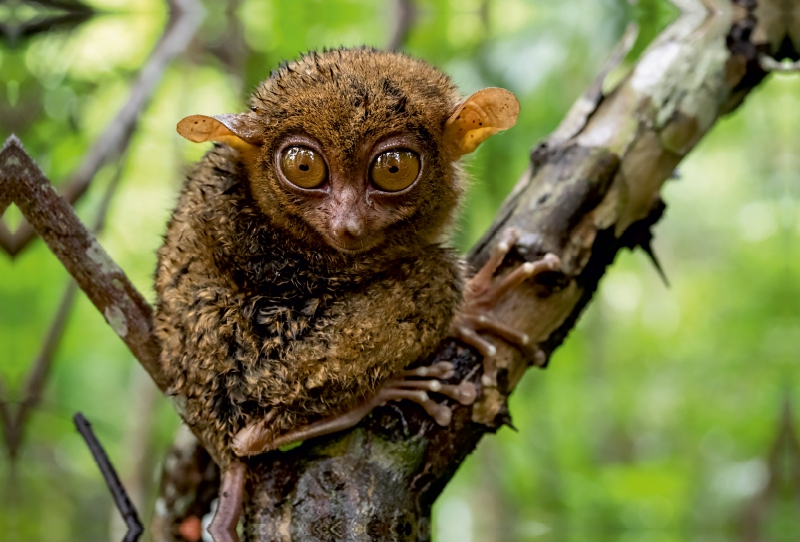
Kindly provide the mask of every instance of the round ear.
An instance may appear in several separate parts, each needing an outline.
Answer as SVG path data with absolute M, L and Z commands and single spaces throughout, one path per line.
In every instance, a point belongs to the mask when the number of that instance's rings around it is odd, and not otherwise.
M 227 144 L 240 151 L 248 150 L 258 146 L 263 142 L 261 133 L 259 129 L 258 117 L 252 114 L 225 114 L 211 117 L 203 115 L 192 115 L 184 118 L 177 124 L 177 132 L 186 139 L 195 142 L 215 141 Z
M 472 152 L 484 141 L 501 130 L 505 130 L 515 125 L 520 109 L 519 102 L 511 92 L 502 88 L 490 87 L 481 90 L 473 94 L 457 107 L 445 124 L 445 141 L 448 147 L 458 156 Z

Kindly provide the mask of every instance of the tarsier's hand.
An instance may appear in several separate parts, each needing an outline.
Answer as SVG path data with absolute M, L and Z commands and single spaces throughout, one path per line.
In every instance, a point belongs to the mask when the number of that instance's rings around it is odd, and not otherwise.
M 520 231 L 515 228 L 508 228 L 501 235 L 501 240 L 492 252 L 488 261 L 467 283 L 464 295 L 464 304 L 451 325 L 451 335 L 474 347 L 483 357 L 483 368 L 482 385 L 487 386 L 496 386 L 496 347 L 478 333 L 488 331 L 516 346 L 525 347 L 529 345 L 530 339 L 527 335 L 499 321 L 492 313 L 499 300 L 510 290 L 532 277 L 543 272 L 557 270 L 560 265 L 559 257 L 549 253 L 536 262 L 527 262 L 515 268 L 508 274 L 500 278 L 495 278 L 495 273 L 514 244 L 520 238 Z

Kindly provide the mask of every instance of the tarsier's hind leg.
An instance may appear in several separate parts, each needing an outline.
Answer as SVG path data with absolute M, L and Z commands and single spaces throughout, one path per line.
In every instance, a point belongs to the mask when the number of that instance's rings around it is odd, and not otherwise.
M 468 282 L 465 290 L 464 305 L 454 320 L 451 329 L 451 335 L 474 347 L 483 356 L 483 372 L 482 383 L 487 386 L 496 386 L 496 347 L 477 332 L 486 331 L 498 336 L 516 346 L 525 347 L 531 342 L 527 335 L 497 320 L 491 313 L 498 302 L 508 291 L 534 276 L 543 272 L 559 270 L 560 262 L 559 257 L 549 253 L 536 262 L 527 262 L 517 267 L 503 277 L 495 278 L 495 273 L 514 244 L 519 239 L 520 231 L 514 228 L 508 228 L 501 235 L 501 240 L 491 253 L 488 261 Z
M 386 382 L 378 391 L 375 397 L 366 401 L 348 412 L 304 426 L 283 434 L 275 438 L 270 434 L 268 424 L 263 421 L 252 423 L 237 433 L 232 442 L 232 448 L 237 455 L 246 456 L 258 454 L 297 442 L 345 430 L 356 425 L 373 409 L 390 401 L 411 400 L 421 405 L 432 418 L 440 425 L 448 425 L 453 415 L 449 406 L 435 402 L 429 395 L 429 392 L 447 396 L 465 405 L 473 404 L 476 396 L 475 386 L 469 382 L 463 382 L 457 385 L 445 384 L 439 380 L 451 378 L 454 373 L 453 365 L 448 362 L 439 362 L 432 366 L 413 369 L 401 373 L 398 377 Z
M 213 519 L 207 529 L 215 542 L 240 542 L 236 529 L 242 510 L 246 466 L 242 462 L 234 461 L 222 471 L 217 508 Z

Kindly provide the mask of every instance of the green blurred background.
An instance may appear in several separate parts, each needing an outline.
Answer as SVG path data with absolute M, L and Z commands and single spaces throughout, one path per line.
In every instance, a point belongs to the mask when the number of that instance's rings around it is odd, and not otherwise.
M 620 253 L 593 302 L 546 371 L 531 370 L 512 399 L 511 411 L 518 433 L 505 428 L 480 444 L 435 505 L 434 532 L 436 542 L 575 541 L 794 541 L 800 539 L 800 449 L 796 443 L 800 333 L 800 75 L 772 75 L 739 110 L 718 124 L 663 190 L 668 212 L 656 229 L 654 245 L 671 283 L 667 289 L 643 253 Z M 204 4 L 207 14 L 195 39 L 167 68 L 141 118 L 128 150 L 101 170 L 77 208 L 85 223 L 92 223 L 105 189 L 119 171 L 121 177 L 100 242 L 151 302 L 156 251 L 185 169 L 207 149 L 178 138 L 173 127 L 182 116 L 242 111 L 247 93 L 281 61 L 313 48 L 366 44 L 385 47 L 396 25 L 396 2 L 365 0 L 240 0 Z M 498 206 L 525 169 L 529 150 L 554 128 L 596 73 L 630 22 L 639 24 L 639 38 L 625 62 L 630 65 L 658 32 L 678 16 L 675 8 L 656 0 L 418 0 L 418 16 L 402 48 L 450 73 L 466 94 L 489 85 L 511 89 L 523 107 L 516 128 L 485 143 L 467 165 L 474 177 L 455 242 L 465 251 L 489 225 Z M 0 449 L 0 541 L 119 541 L 124 530 L 94 462 L 70 420 L 75 411 L 85 412 L 111 456 L 146 521 L 151 515 L 160 461 L 180 421 L 82 292 L 75 304 L 42 399 L 25 428 L 24 443 L 14 467 Z M 168 21 L 167 7 L 157 0 L 99 0 L 92 3 L 98 13 L 83 22 L 3 43 L 0 52 L 0 138 L 14 131 L 54 184 L 66 179 L 127 98 L 130 86 Z M 21 402 L 26 375 L 70 277 L 40 240 L 14 260 L 0 254 L 0 372 L 11 411 Z M 39 15 L 29 6 L 6 2 L 0 4 L 0 22 L 33 20 Z M 14 230 L 21 218 L 13 205 L 4 216 Z

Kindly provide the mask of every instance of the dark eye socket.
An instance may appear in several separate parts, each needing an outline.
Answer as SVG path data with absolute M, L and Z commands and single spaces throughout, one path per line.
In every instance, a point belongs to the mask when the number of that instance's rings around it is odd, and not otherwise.
M 370 180 L 378 189 L 388 192 L 395 192 L 405 189 L 415 181 L 420 171 L 420 157 L 415 153 L 407 149 L 391 149 L 377 156 L 370 167 Z
M 280 167 L 283 174 L 291 183 L 299 187 L 309 189 L 316 188 L 322 185 L 327 179 L 327 167 L 324 160 L 321 155 L 309 147 L 297 145 L 288 147 L 282 151 L 280 159 Z

